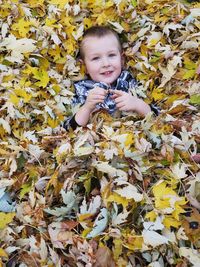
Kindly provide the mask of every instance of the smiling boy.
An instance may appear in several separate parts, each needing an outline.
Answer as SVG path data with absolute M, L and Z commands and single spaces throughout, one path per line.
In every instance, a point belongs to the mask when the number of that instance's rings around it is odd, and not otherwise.
M 80 104 L 81 106 L 75 115 L 64 123 L 64 128 L 68 128 L 70 126 L 74 129 L 78 126 L 86 126 L 89 121 L 91 113 L 97 109 L 104 108 L 112 115 L 116 110 L 125 111 L 132 111 L 142 116 L 144 116 L 151 111 L 151 107 L 141 99 L 131 94 L 130 89 L 135 89 L 137 92 L 137 82 L 128 71 L 123 70 L 123 59 L 121 44 L 118 35 L 111 28 L 104 26 L 95 26 L 88 29 L 85 33 L 82 40 L 80 48 L 80 55 L 82 63 L 85 65 L 87 76 L 88 74 L 89 79 L 84 80 L 74 83 L 75 91 L 75 96 L 73 100 L 73 104 Z

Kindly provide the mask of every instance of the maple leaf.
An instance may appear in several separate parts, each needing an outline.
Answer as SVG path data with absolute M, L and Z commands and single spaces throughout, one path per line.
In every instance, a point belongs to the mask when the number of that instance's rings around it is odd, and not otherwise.
M 106 162 L 102 162 L 98 161 L 100 162 L 94 162 L 93 165 L 95 167 L 100 171 L 106 173 L 111 177 L 121 177 L 126 180 L 127 178 L 127 173 L 122 170 L 118 169 L 115 168 L 108 164 L 110 163 Z
M 92 230 L 87 236 L 87 238 L 91 238 L 96 236 L 102 233 L 105 229 L 107 225 L 108 221 L 108 213 L 106 208 L 102 208 L 99 214 L 95 220 L 94 224 L 94 228 Z
M 26 37 L 28 32 L 29 32 L 30 27 L 32 24 L 31 22 L 24 19 L 25 18 L 20 18 L 18 22 L 13 24 L 12 27 L 12 29 L 18 31 L 21 38 L 22 37 Z
M 49 76 L 47 71 L 43 69 L 33 68 L 32 67 L 32 72 L 34 76 L 33 77 L 39 81 L 35 83 L 37 86 L 45 88 L 49 82 Z
M 140 202 L 143 198 L 143 196 L 140 192 L 139 194 L 137 188 L 133 185 L 125 181 L 119 181 L 121 180 L 116 181 L 116 183 L 117 186 L 121 186 L 123 187 L 115 190 L 114 191 L 123 197 L 127 198 L 128 199 L 134 199 L 135 202 Z
M 118 213 L 118 208 L 116 204 L 117 203 L 113 203 L 114 213 L 113 211 L 112 218 L 112 223 L 114 226 L 124 223 L 127 219 L 128 216 L 130 212 L 129 212 L 126 210 L 122 211 L 124 212 Z
M 186 171 L 188 166 L 184 164 L 176 163 L 178 164 L 176 164 L 172 166 L 171 165 L 171 169 L 173 173 L 177 179 L 182 179 L 187 177 Z
M 24 58 L 24 53 L 28 53 L 33 52 L 36 48 L 36 46 L 34 45 L 36 42 L 35 40 L 26 38 L 18 39 L 18 41 L 14 35 L 9 35 L 9 37 L 6 37 L 2 43 L 0 45 L 0 49 L 2 46 L 2 50 L 7 49 L 5 50 L 11 51 L 11 56 L 6 56 L 5 59 L 7 59 L 9 61 L 15 63 L 13 62 L 21 63 Z M 3 48 L 4 47 L 6 48 Z
M 180 256 L 187 258 L 189 261 L 194 267 L 198 267 L 198 266 L 200 263 L 200 257 L 198 252 L 197 251 L 197 250 L 185 247 L 181 247 L 179 250 Z
M 71 212 L 71 210 L 75 208 L 76 210 L 76 200 L 74 192 L 70 191 L 66 193 L 64 190 L 61 190 L 61 194 L 63 199 L 63 201 L 66 206 L 61 206 L 60 208 L 50 209 L 51 208 L 44 209 L 46 212 L 57 217 L 61 217 L 65 216 Z
M 7 224 L 8 224 L 13 221 L 13 219 L 15 215 L 15 213 L 11 212 L 13 213 L 6 213 L 0 212 L 0 228 L 1 230 L 5 228 Z
M 145 244 L 148 245 L 153 246 L 151 247 L 156 247 L 164 244 L 168 244 L 169 240 L 165 237 L 161 235 L 155 231 L 145 230 L 143 230 L 142 234 L 144 241 Z
M 109 248 L 104 246 L 105 247 L 100 247 L 97 251 L 95 255 L 96 259 L 96 264 L 95 262 L 94 267 L 98 267 L 96 266 L 103 267 L 113 267 L 115 266 L 115 262 L 113 260 L 112 254 Z
M 9 123 L 5 120 L 2 118 L 0 118 L 0 124 L 3 126 L 4 130 L 10 134 L 11 133 L 11 129 Z
M 15 206 L 10 197 L 9 193 L 5 192 L 5 188 L 0 188 L 0 211 L 3 212 L 14 212 L 15 210 Z
M 3 250 L 1 247 L 0 250 L 0 257 L 3 257 L 8 258 L 8 254 L 4 251 L 6 250 Z
M 87 209 L 87 204 L 85 198 L 84 201 L 83 200 L 82 205 L 80 207 L 80 214 L 95 214 L 98 210 L 100 208 L 101 202 L 101 197 L 99 196 L 95 196 L 97 197 L 94 197 L 90 203 L 88 208 Z

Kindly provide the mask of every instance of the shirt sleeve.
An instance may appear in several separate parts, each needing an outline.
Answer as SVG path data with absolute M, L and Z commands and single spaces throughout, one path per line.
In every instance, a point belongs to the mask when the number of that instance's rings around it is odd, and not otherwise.
M 160 109 L 156 104 L 152 103 L 151 102 L 150 107 L 152 112 L 157 116 L 160 114 Z
M 76 106 L 80 106 L 84 104 L 86 100 L 88 92 L 87 92 L 86 88 L 83 83 L 84 82 L 80 82 L 82 81 L 74 83 L 75 94 L 73 98 L 72 97 L 71 105 L 72 109 L 76 107 Z M 81 127 L 80 126 L 76 121 L 75 118 L 75 114 L 72 115 L 65 119 L 66 120 L 62 123 L 62 127 L 67 130 L 69 130 L 71 127 L 74 131 L 77 127 Z
M 69 130 L 71 127 L 74 131 L 77 127 L 82 127 L 76 122 L 75 117 L 75 115 L 72 116 L 64 121 L 62 127 L 67 130 Z

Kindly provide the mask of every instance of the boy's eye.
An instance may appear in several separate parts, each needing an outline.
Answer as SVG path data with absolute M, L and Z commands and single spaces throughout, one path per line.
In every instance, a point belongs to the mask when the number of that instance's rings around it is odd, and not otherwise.
M 100 57 L 95 57 L 91 59 L 94 61 L 100 59 L 98 58 Z
M 109 57 L 113 57 L 117 55 L 113 53 L 111 53 L 110 55 L 109 53 Z

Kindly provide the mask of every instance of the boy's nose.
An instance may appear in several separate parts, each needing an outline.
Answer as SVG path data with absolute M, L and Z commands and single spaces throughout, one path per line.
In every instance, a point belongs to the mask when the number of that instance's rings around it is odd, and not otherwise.
M 102 63 L 103 67 L 106 67 L 110 65 L 110 61 L 109 60 L 106 56 L 104 59 L 103 57 Z

